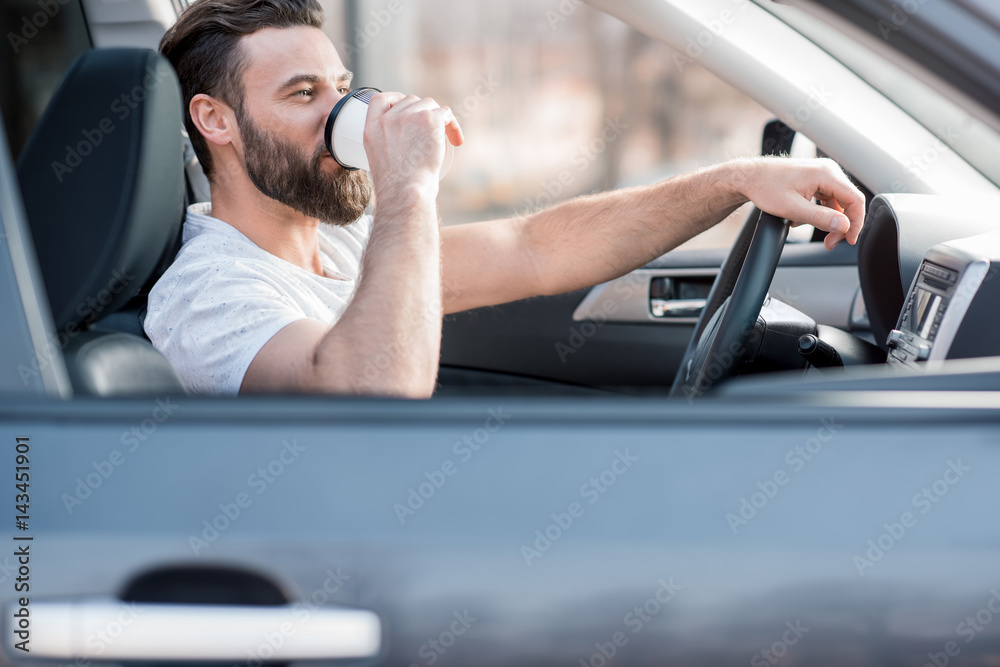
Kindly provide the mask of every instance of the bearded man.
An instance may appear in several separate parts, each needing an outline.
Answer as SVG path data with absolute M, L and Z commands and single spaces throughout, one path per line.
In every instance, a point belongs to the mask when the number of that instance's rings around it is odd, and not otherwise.
M 748 200 L 771 214 L 828 231 L 826 246 L 858 241 L 866 201 L 838 166 L 829 160 L 749 159 L 729 162 L 653 185 L 578 198 L 528 216 L 446 227 L 440 225 L 435 201 L 446 142 L 460 146 L 464 136 L 451 110 L 427 99 L 390 92 L 372 97 L 363 138 L 371 169 L 370 174 L 343 170 L 324 147 L 324 128 L 329 112 L 350 89 L 351 75 L 322 29 L 323 14 L 317 0 L 198 0 L 187 8 L 161 42 L 161 50 L 177 71 L 182 86 L 186 128 L 211 187 L 211 202 L 190 206 L 184 226 L 182 250 L 150 294 L 145 330 L 194 393 L 232 394 L 256 392 L 321 392 L 427 397 L 433 393 L 437 376 L 443 314 L 584 288 L 629 273 L 725 218 Z M 373 216 L 364 215 L 374 192 L 377 202 Z M 442 300 L 442 282 L 449 286 L 448 299 Z

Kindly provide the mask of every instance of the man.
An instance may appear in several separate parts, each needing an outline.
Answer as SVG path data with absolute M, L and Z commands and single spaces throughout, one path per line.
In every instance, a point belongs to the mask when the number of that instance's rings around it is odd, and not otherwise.
M 857 240 L 864 218 L 864 198 L 835 163 L 824 160 L 753 159 L 731 162 L 651 186 L 579 198 L 526 217 L 441 228 L 435 203 L 446 140 L 460 146 L 464 135 L 451 111 L 430 100 L 390 92 L 371 99 L 364 136 L 371 174 L 344 171 L 324 148 L 323 129 L 330 110 L 349 90 L 351 76 L 321 28 L 324 16 L 316 0 L 197 0 L 164 37 L 160 48 L 179 73 L 186 110 L 186 128 L 211 184 L 212 202 L 189 209 L 181 252 L 150 295 L 146 332 L 194 392 L 231 394 L 270 391 L 358 393 L 428 398 L 436 385 L 443 313 L 580 289 L 628 273 L 711 226 L 749 200 L 767 212 L 828 231 L 827 247 Z M 363 215 L 374 191 L 378 198 L 373 218 Z

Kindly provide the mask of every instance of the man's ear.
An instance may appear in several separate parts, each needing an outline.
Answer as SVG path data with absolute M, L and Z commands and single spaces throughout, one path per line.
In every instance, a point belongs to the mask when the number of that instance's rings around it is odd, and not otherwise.
M 190 114 L 194 124 L 207 142 L 220 146 L 234 143 L 238 136 L 238 129 L 236 125 L 235 116 L 229 106 L 206 94 L 197 94 L 191 100 L 189 107 Z

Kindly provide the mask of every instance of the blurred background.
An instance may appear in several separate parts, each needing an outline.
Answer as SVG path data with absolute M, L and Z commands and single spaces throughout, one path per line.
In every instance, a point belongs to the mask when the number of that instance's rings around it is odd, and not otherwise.
M 609 16 L 575 0 L 511 0 L 504 2 L 457 0 L 321 0 L 327 12 L 327 32 L 359 84 L 427 96 L 455 109 L 467 137 L 441 187 L 440 210 L 445 225 L 530 213 L 570 197 L 623 186 L 648 184 L 726 159 L 760 154 L 760 133 L 771 115 L 759 105 L 695 64 L 676 61 L 671 50 Z M 744 218 L 741 210 L 728 221 L 691 242 L 686 247 L 728 246 Z

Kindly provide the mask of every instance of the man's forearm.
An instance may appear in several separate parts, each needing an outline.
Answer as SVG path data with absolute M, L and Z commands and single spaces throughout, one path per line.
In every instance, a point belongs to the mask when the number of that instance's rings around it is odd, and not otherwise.
M 315 376 L 330 390 L 412 397 L 429 397 L 434 389 L 439 361 L 441 334 L 441 296 L 440 241 L 436 209 L 432 198 L 423 193 L 410 192 L 401 197 L 385 198 L 377 210 L 371 236 L 363 259 L 358 290 L 343 316 L 318 345 L 313 359 Z
M 722 220 L 748 200 L 739 187 L 749 162 L 735 161 L 676 177 L 652 186 L 626 189 L 578 198 L 530 216 L 522 227 L 528 252 L 533 256 L 539 294 L 557 294 L 587 287 L 622 275 L 658 257 Z
M 768 213 L 829 232 L 824 242 L 828 249 L 845 239 L 856 244 L 865 217 L 865 198 L 836 163 L 828 159 L 753 158 L 738 160 L 677 177 L 653 186 L 629 189 L 578 198 L 530 216 L 447 227 L 442 231 L 447 312 L 494 305 L 534 296 L 559 294 L 614 279 L 642 266 L 724 219 L 747 200 Z

